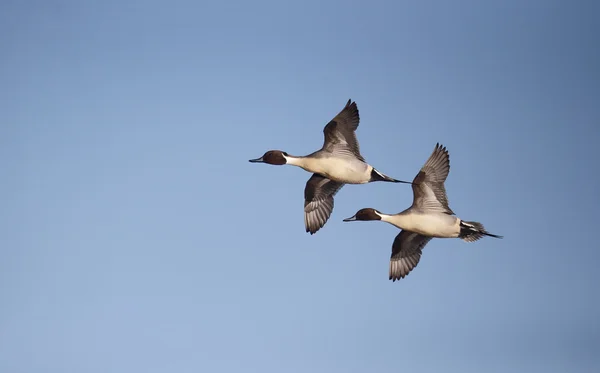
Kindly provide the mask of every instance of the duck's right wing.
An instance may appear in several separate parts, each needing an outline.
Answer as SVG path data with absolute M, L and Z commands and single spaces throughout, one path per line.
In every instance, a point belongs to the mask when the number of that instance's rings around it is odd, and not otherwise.
M 356 103 L 349 100 L 343 110 L 324 127 L 324 143 L 322 150 L 339 155 L 352 155 L 363 161 L 365 160 L 360 153 L 359 144 L 355 132 L 359 125 L 360 118 L 358 109 Z
M 399 280 L 407 276 L 418 264 L 422 254 L 422 250 L 425 246 L 432 238 L 408 231 L 402 230 L 396 237 L 393 243 L 389 269 L 389 279 L 393 281 Z
M 343 187 L 343 183 L 336 182 L 315 173 L 307 182 L 305 188 L 304 216 L 306 231 L 312 235 L 322 228 L 329 218 L 332 212 L 334 205 L 334 195 Z

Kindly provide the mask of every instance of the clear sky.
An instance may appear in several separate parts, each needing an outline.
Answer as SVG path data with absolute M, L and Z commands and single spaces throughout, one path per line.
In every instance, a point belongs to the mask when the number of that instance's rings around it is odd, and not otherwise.
M 600 372 L 598 207 L 600 120 L 600 4 L 589 1 L 278 1 L 7 1 L 0 2 L 0 196 L 0 371 L 8 373 L 205 372 Z M 381 171 L 395 178 L 412 180 L 438 141 L 449 147 L 452 168 L 446 184 L 451 208 L 463 219 L 481 221 L 489 231 L 506 237 L 469 243 L 454 239 L 434 239 L 428 244 L 418 267 L 400 283 L 388 281 L 388 262 L 396 228 L 382 223 L 342 223 L 364 206 L 395 214 L 412 204 L 409 185 L 382 183 L 343 187 L 330 220 L 314 237 L 304 232 L 303 188 L 310 175 L 301 169 L 247 163 L 272 148 L 303 156 L 321 147 L 323 126 L 352 98 L 362 114 L 358 137 L 364 157 Z

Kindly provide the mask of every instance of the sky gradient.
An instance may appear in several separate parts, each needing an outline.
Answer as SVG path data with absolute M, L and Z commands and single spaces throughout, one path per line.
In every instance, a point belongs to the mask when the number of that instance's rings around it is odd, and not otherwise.
M 0 167 L 2 171 L 0 229 L 0 371 L 9 373 L 204 372 L 600 372 L 599 246 L 595 236 L 598 206 L 600 119 L 600 5 L 590 1 L 412 1 L 67 1 L 8 1 L 0 2 Z M 395 214 L 412 204 L 410 185 L 383 183 L 345 186 L 338 194 L 331 219 L 314 237 L 303 231 L 303 191 L 310 174 L 300 169 L 247 163 L 272 148 L 303 156 L 321 147 L 323 126 L 351 99 L 357 102 L 361 117 L 358 138 L 366 161 L 392 177 L 411 181 L 439 141 L 449 149 L 451 169 L 446 185 L 450 206 L 460 218 L 482 222 L 490 232 L 506 237 L 468 243 L 454 239 L 434 239 L 427 245 L 418 267 L 399 283 L 388 281 L 388 262 L 396 227 L 376 222 L 342 223 L 362 207 Z

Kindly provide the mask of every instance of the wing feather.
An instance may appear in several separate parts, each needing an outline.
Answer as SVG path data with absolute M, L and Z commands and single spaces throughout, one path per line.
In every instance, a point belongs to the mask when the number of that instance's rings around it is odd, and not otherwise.
M 343 187 L 343 183 L 336 182 L 317 174 L 313 174 L 306 184 L 305 189 L 304 216 L 306 231 L 312 234 L 316 233 L 319 229 L 323 227 L 331 215 L 334 205 L 334 195 Z

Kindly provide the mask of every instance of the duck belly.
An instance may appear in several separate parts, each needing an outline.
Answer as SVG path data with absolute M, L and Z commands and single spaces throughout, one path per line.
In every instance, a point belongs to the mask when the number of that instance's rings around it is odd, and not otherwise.
M 370 179 L 370 168 L 368 164 L 358 161 L 350 161 L 345 159 L 333 158 L 320 158 L 311 161 L 308 166 L 310 166 L 310 171 L 320 174 L 332 180 L 349 184 L 361 184 L 368 183 Z
M 454 216 L 443 214 L 414 214 L 410 216 L 409 222 L 410 220 L 409 226 L 405 229 L 427 236 L 441 238 L 455 238 L 459 236 L 460 230 L 460 225 L 459 227 L 460 220 Z

